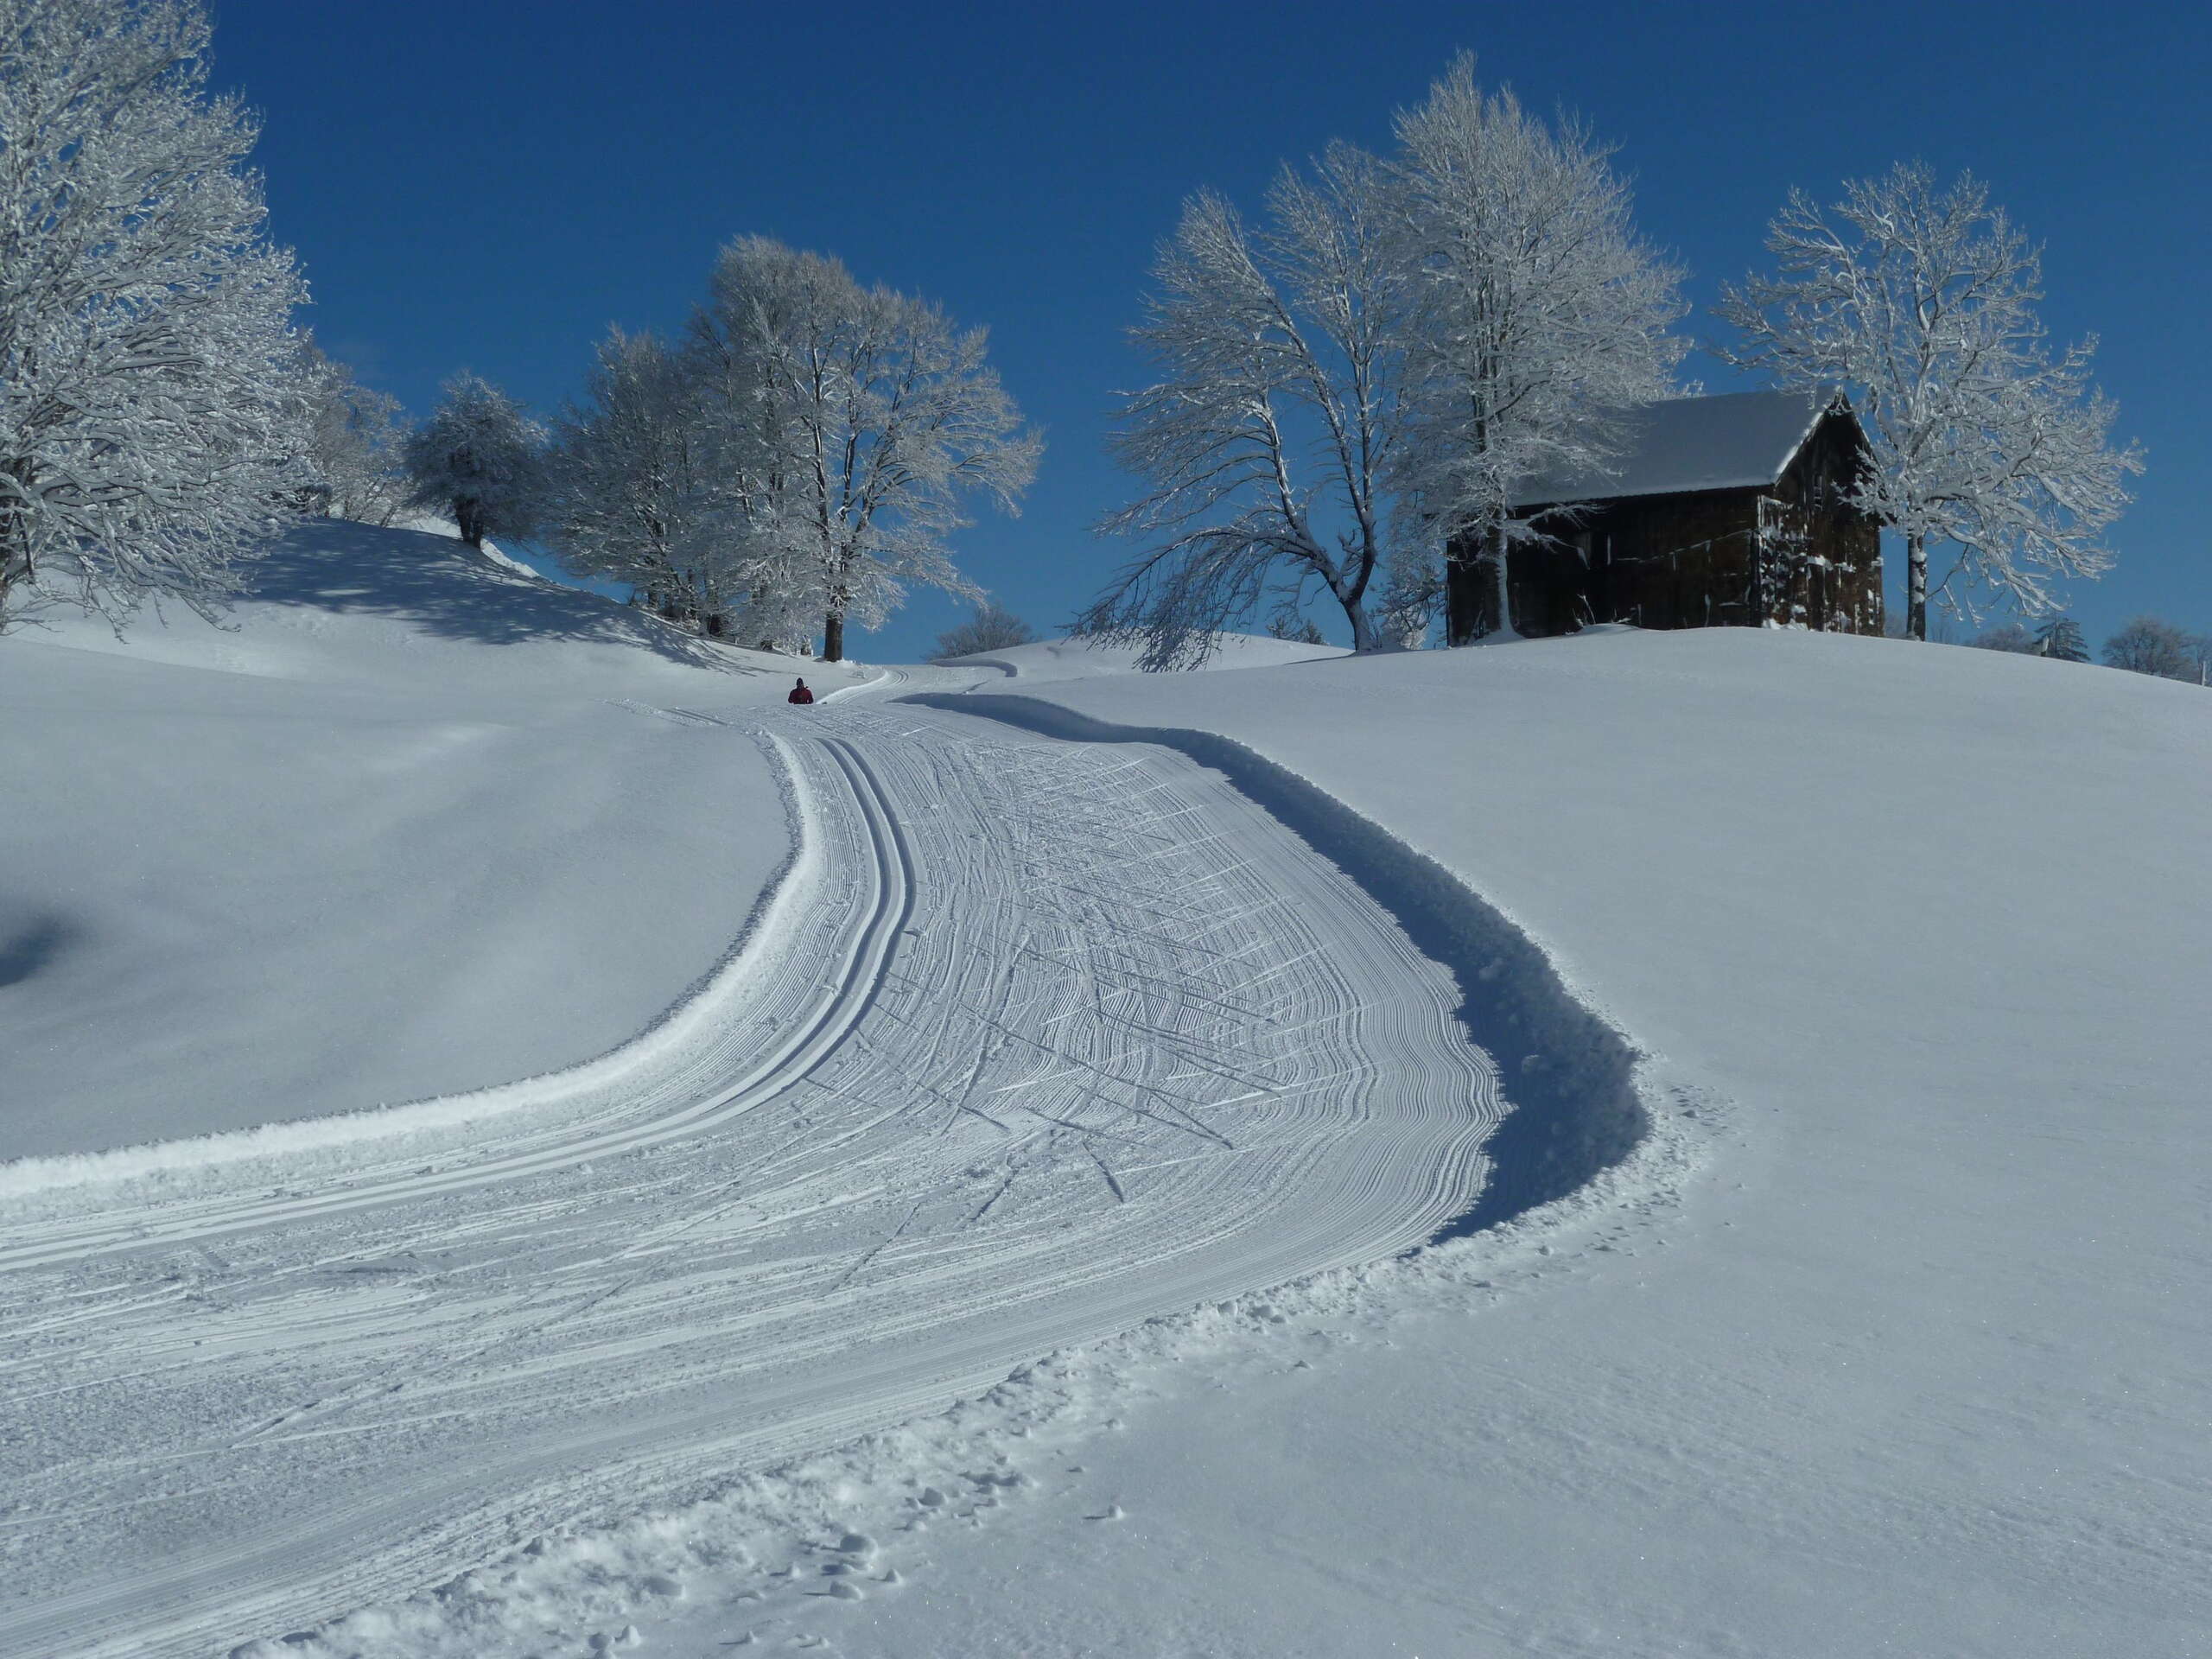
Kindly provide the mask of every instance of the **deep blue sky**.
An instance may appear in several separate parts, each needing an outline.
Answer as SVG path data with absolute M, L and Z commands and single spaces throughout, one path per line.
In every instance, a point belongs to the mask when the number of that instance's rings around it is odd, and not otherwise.
M 2136 506 L 2115 531 L 2119 570 L 2069 594 L 2094 640 L 2139 609 L 2212 628 L 2212 573 L 2203 537 L 2212 236 L 2204 181 L 2212 10 L 2202 7 L 1624 5 L 795 6 L 495 0 L 217 0 L 215 79 L 260 107 L 274 232 L 302 255 L 316 300 L 309 319 L 326 346 L 420 414 L 445 375 L 470 366 L 543 411 L 575 392 L 591 344 L 607 327 L 679 327 L 721 242 L 754 231 L 842 256 L 859 276 L 924 294 L 993 332 L 995 362 L 1050 445 L 1021 520 L 987 519 L 962 537 L 964 568 L 1039 626 L 1058 626 L 1096 586 L 1117 555 L 1087 530 L 1128 487 L 1100 451 L 1116 389 L 1141 372 L 1126 342 L 1153 250 L 1191 189 L 1212 184 L 1251 206 L 1275 167 L 1339 136 L 1381 147 L 1393 109 L 1417 99 L 1460 47 L 1534 106 L 1581 111 L 1637 179 L 1641 228 L 1692 268 L 1696 301 L 1761 261 L 1764 225 L 1793 184 L 1832 199 L 1840 182 L 1911 156 L 1980 173 L 2046 253 L 2046 319 L 2056 334 L 2101 334 L 2100 378 L 2151 459 Z M 957 614 L 949 602 L 919 595 L 885 631 L 851 643 L 861 658 L 912 660 Z M 1694 362 L 1713 391 L 1730 388 L 1726 371 Z

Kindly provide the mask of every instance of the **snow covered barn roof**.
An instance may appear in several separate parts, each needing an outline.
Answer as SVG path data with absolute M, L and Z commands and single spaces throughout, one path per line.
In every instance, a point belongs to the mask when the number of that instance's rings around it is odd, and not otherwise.
M 1624 450 L 1611 472 L 1567 468 L 1535 475 L 1514 493 L 1512 507 L 1766 486 L 1777 482 L 1838 396 L 1835 392 L 1763 391 L 1674 399 L 1644 406 L 1627 416 Z

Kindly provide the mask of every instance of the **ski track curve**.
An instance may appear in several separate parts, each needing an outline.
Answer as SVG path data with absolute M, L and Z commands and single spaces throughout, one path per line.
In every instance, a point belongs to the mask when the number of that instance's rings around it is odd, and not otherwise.
M 1457 988 L 1357 887 L 1216 774 L 1164 749 L 1043 738 L 966 715 L 882 703 L 903 673 L 787 715 L 677 713 L 702 745 L 760 737 L 790 766 L 811 855 L 772 951 L 709 1022 L 537 1111 L 505 1112 L 431 1162 L 370 1142 L 273 1192 L 260 1167 L 162 1205 L 0 1206 L 0 1654 L 201 1655 L 406 1594 L 562 1525 L 646 1501 L 679 1502 L 718 1475 L 815 1451 L 987 1387 L 1025 1359 L 1200 1304 L 1412 1246 L 1470 1204 L 1484 1178 L 1481 1143 L 1502 1113 L 1494 1070 L 1456 1022 Z

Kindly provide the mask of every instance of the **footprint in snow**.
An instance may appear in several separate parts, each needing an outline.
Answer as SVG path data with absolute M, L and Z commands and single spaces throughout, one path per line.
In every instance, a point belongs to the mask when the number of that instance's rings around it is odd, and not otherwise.
M 1102 1513 L 1084 1516 L 1086 1520 L 1095 1522 L 1118 1522 L 1125 1517 L 1125 1512 L 1118 1503 L 1111 1503 Z

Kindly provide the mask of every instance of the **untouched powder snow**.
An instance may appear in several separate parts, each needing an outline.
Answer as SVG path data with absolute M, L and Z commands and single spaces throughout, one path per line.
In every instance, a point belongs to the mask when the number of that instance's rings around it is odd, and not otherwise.
M 0 1160 L 65 1154 L 321 1116 L 493 1084 L 591 1058 L 647 1027 L 729 949 L 791 846 L 774 772 L 751 747 L 712 746 L 698 723 L 655 710 L 778 700 L 805 663 L 701 645 L 605 600 L 562 588 L 435 535 L 327 522 L 294 531 L 256 569 L 257 592 L 220 631 L 189 615 L 142 619 L 122 641 L 95 620 L 25 629 L 0 641 L 1 772 L 0 970 Z M 861 677 L 830 670 L 825 690 Z

